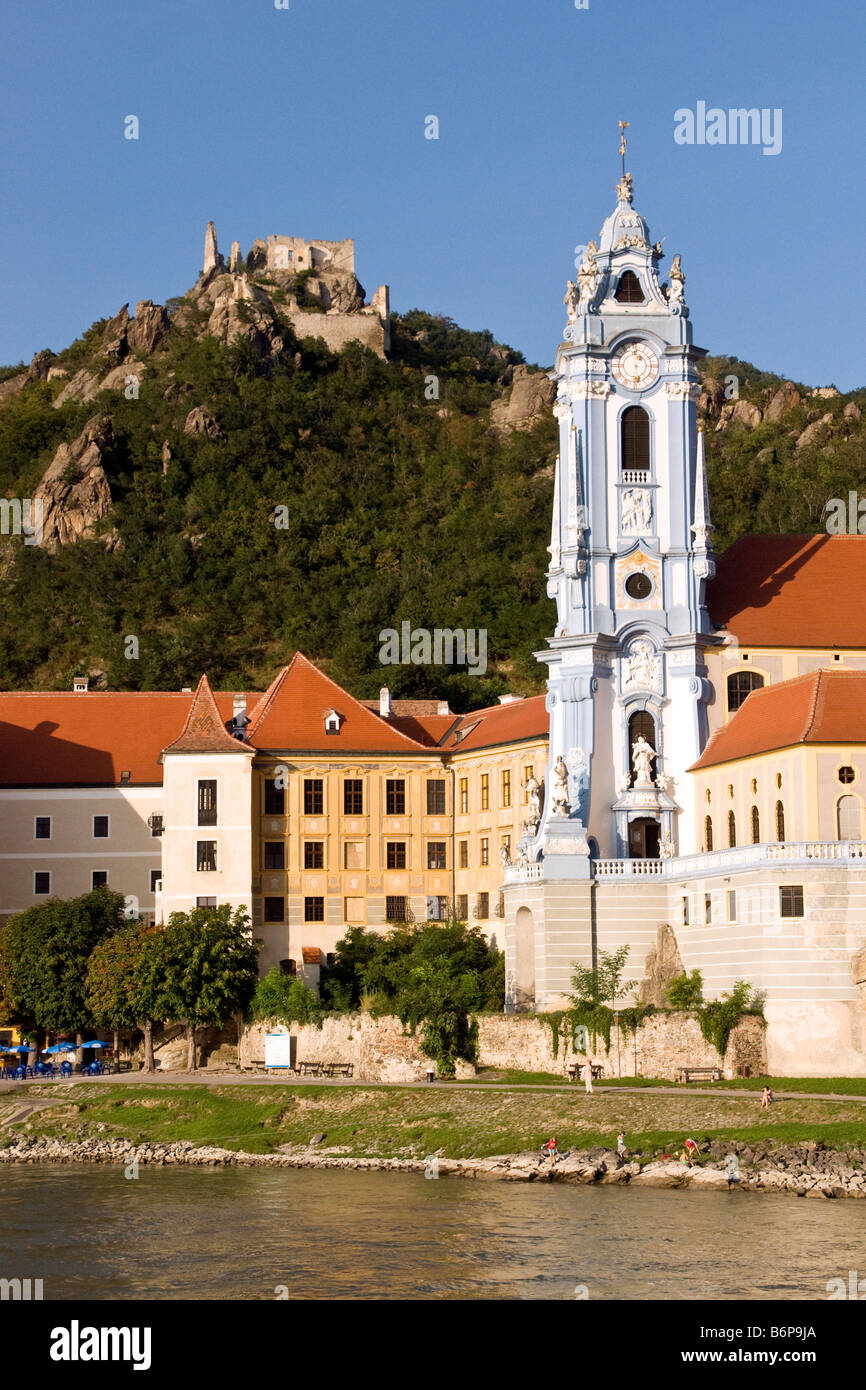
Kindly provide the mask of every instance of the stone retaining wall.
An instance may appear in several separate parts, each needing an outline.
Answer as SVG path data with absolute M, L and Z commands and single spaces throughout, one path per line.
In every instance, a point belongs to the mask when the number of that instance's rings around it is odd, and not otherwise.
M 407 1034 L 397 1018 L 376 1018 L 360 1014 L 325 1019 L 321 1026 L 256 1023 L 245 1029 L 240 1051 L 241 1068 L 264 1065 L 266 1032 L 291 1033 L 296 1039 L 295 1060 L 348 1062 L 354 1065 L 354 1076 L 360 1080 L 404 1082 L 424 1080 L 429 1061 L 421 1051 L 419 1038 Z M 566 1028 L 560 1033 L 558 1053 L 554 1052 L 552 1028 L 540 1018 L 503 1015 L 479 1016 L 479 1066 L 566 1075 L 568 1063 L 584 1059 L 584 1053 L 575 1053 Z M 714 1048 L 703 1039 L 696 1016 L 679 1013 L 653 1015 L 644 1021 L 636 1033 L 637 1074 L 654 1079 L 673 1078 L 681 1065 L 718 1066 L 721 1062 Z M 753 1076 L 766 1073 L 765 1030 L 760 1019 L 747 1016 L 733 1029 L 723 1065 L 725 1077 L 735 1077 L 744 1065 Z M 608 1077 L 617 1075 L 617 1042 L 614 1028 L 609 1055 L 600 1036 L 592 1053 L 593 1061 L 601 1062 Z M 627 1031 L 620 1037 L 620 1071 L 623 1076 L 635 1075 L 635 1036 Z M 458 1076 L 472 1075 L 472 1068 L 458 1067 Z

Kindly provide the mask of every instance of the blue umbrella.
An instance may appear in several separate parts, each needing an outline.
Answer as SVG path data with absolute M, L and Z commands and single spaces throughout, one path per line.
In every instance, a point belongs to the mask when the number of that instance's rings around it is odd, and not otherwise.
M 82 1043 L 82 1048 L 110 1048 L 111 1044 L 97 1040 L 93 1040 Z
M 30 1046 L 21 1044 L 4 1049 L 8 1053 L 28 1053 L 32 1050 Z
M 75 1047 L 75 1043 L 57 1043 L 44 1049 L 43 1052 L 52 1054 L 56 1053 L 73 1051 Z

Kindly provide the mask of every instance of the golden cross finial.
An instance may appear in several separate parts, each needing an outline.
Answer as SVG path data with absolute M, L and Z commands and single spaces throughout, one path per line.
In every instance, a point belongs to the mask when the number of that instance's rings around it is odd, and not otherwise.
M 624 159 L 627 142 L 625 134 L 625 130 L 629 127 L 630 122 L 626 121 L 618 121 L 621 133 L 620 142 L 620 147 L 619 151 L 623 161 L 622 168 L 625 174 L 625 166 Z

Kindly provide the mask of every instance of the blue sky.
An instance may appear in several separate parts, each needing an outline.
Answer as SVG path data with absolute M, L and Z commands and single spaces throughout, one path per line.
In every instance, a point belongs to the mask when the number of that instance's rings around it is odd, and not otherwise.
M 396 311 L 420 307 L 490 331 L 540 363 L 551 363 L 564 321 L 562 299 L 576 244 L 595 236 L 614 202 L 619 118 L 630 120 L 628 161 L 639 207 L 668 254 L 680 251 L 697 343 L 808 383 L 850 389 L 866 384 L 862 347 L 864 187 L 866 8 L 847 0 L 673 4 L 662 0 L 591 0 L 584 11 L 567 0 L 295 0 L 283 11 L 270 0 L 5 0 L 0 15 L 0 229 L 7 270 L 0 283 L 0 363 L 28 360 L 41 347 L 63 348 L 95 319 L 143 297 L 161 301 L 190 287 L 200 269 L 205 223 L 214 218 L 222 249 L 273 233 L 356 240 L 356 269 L 368 293 L 387 281 Z M 700 102 L 719 107 L 782 108 L 782 151 L 767 157 L 759 146 L 676 145 L 674 112 Z M 140 117 L 140 140 L 123 139 L 124 116 Z M 439 140 L 424 139 L 425 116 L 439 116 Z

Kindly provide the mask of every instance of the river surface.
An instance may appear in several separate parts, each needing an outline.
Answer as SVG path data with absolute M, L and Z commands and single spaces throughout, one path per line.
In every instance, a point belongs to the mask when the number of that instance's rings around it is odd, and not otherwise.
M 857 1268 L 866 1275 L 866 1200 L 814 1201 L 791 1196 L 486 1182 L 405 1174 L 296 1170 L 140 1168 L 138 1179 L 126 1179 L 122 1167 L 6 1166 L 0 1172 L 0 1277 L 42 1278 L 45 1300 L 201 1299 L 575 1299 L 827 1299 L 827 1282 Z

